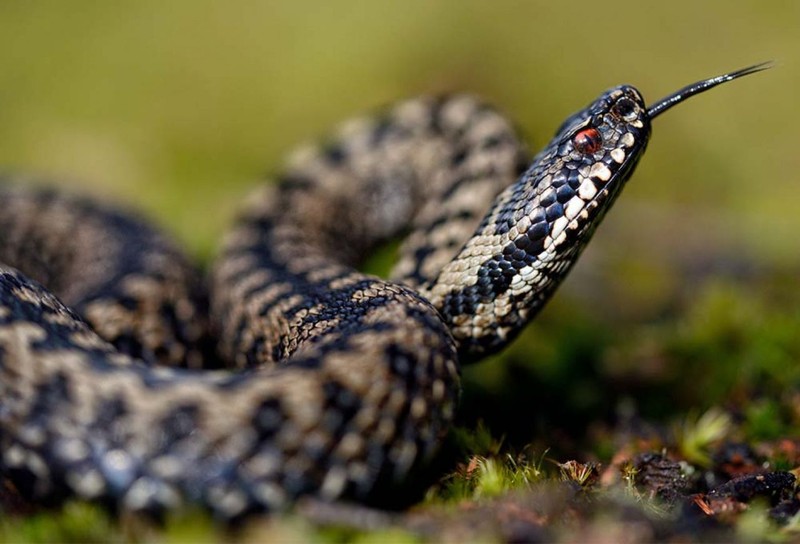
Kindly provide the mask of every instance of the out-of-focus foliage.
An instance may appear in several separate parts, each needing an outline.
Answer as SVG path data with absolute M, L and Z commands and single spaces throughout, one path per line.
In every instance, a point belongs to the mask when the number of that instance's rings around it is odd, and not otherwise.
M 43 174 L 142 206 L 175 232 L 197 253 L 208 255 L 241 196 L 263 173 L 277 169 L 282 156 L 299 142 L 319 136 L 340 120 L 412 94 L 453 90 L 478 92 L 508 112 L 535 144 L 541 145 L 565 117 L 611 85 L 631 82 L 653 100 L 695 80 L 763 60 L 776 59 L 777 68 L 692 101 L 658 120 L 651 149 L 615 215 L 613 229 L 631 237 L 675 237 L 663 223 L 671 217 L 692 217 L 705 230 L 761 253 L 782 246 L 781 237 L 793 231 L 796 198 L 800 192 L 794 130 L 797 118 L 794 91 L 800 81 L 798 65 L 800 7 L 792 3 L 736 2 L 722 7 L 677 1 L 649 10 L 635 3 L 613 5 L 502 1 L 320 2 L 267 2 L 188 0 L 111 3 L 7 0 L 0 7 L 0 161 L 12 171 Z M 690 239 L 671 242 L 692 245 Z

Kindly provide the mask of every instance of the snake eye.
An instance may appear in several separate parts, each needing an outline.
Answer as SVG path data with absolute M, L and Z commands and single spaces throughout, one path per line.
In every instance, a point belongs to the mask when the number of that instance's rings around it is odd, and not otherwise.
M 574 149 L 583 154 L 593 154 L 600 150 L 602 143 L 602 138 L 600 132 L 595 128 L 586 128 L 575 134 L 572 141 Z
M 637 115 L 635 104 L 630 98 L 622 98 L 614 104 L 612 109 L 615 114 L 627 121 L 633 121 Z

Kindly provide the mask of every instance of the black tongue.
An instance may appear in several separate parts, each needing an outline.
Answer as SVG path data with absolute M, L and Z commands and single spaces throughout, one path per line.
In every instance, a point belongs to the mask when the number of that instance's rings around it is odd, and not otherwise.
M 729 73 L 693 83 L 662 99 L 653 105 L 648 110 L 648 116 L 652 119 L 677 104 L 692 96 L 706 91 L 720 84 L 773 67 L 773 61 L 768 61 L 751 66 Z

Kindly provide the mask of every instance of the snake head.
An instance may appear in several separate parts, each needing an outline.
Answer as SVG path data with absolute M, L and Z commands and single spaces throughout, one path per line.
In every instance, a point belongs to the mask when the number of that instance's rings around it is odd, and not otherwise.
M 445 266 L 427 295 L 448 324 L 457 343 L 462 362 L 502 349 L 543 306 L 573 264 L 632 173 L 645 150 L 651 133 L 651 120 L 686 99 L 726 82 L 765 69 L 769 64 L 761 64 L 691 84 L 648 107 L 639 91 L 628 84 L 612 88 L 563 123 L 553 138 L 516 182 L 498 196 L 472 239 L 468 241 L 453 261 Z
M 572 116 L 521 177 L 498 196 L 478 231 L 452 262 L 446 265 L 428 297 L 449 323 L 464 362 L 474 355 L 486 355 L 504 345 L 541 306 L 562 279 L 628 177 L 645 148 L 650 132 L 650 123 L 641 94 L 631 86 L 620 86 L 606 92 L 578 114 Z M 474 284 L 464 286 L 464 277 Z
M 526 217 L 536 229 L 528 229 L 529 234 L 540 234 L 534 247 L 538 253 L 538 260 L 557 261 L 561 252 L 575 254 L 583 244 L 586 231 L 593 229 L 629 177 L 646 147 L 651 131 L 646 105 L 640 92 L 632 86 L 624 85 L 606 91 L 587 107 L 569 118 L 523 176 L 528 179 L 517 187 L 530 194 L 520 195 L 524 217 L 517 211 L 516 218 Z
M 647 107 L 638 89 L 628 85 L 619 86 L 606 91 L 587 107 L 571 116 L 561 125 L 551 143 L 539 154 L 523 177 L 523 186 L 534 189 L 522 197 L 528 199 L 527 216 L 532 223 L 540 223 L 536 232 L 545 233 L 534 247 L 540 250 L 538 259 L 548 263 L 562 260 L 571 262 L 583 247 L 622 187 L 631 175 L 649 140 L 652 119 L 689 98 L 727 82 L 769 68 L 772 63 L 762 63 L 690 84 Z
M 587 107 L 567 119 L 561 126 L 548 147 L 540 153 L 527 173 L 536 188 L 539 206 L 548 202 L 551 191 L 556 191 L 556 207 L 546 209 L 545 217 L 553 219 L 549 223 L 549 236 L 543 239 L 544 258 L 557 261 L 559 253 L 571 260 L 580 250 L 633 171 L 647 144 L 651 131 L 651 120 L 676 105 L 695 95 L 705 92 L 721 84 L 769 68 L 772 63 L 762 63 L 693 83 L 661 99 L 648 107 L 639 91 L 632 86 L 622 85 L 606 91 Z M 569 172 L 567 176 L 569 189 L 559 186 L 564 168 Z

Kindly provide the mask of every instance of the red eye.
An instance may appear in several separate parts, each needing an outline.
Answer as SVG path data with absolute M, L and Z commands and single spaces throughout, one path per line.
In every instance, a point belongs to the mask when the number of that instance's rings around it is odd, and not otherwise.
M 578 132 L 573 139 L 573 147 L 579 152 L 583 154 L 593 154 L 600 150 L 602 143 L 602 138 L 599 132 L 596 128 L 587 128 Z

